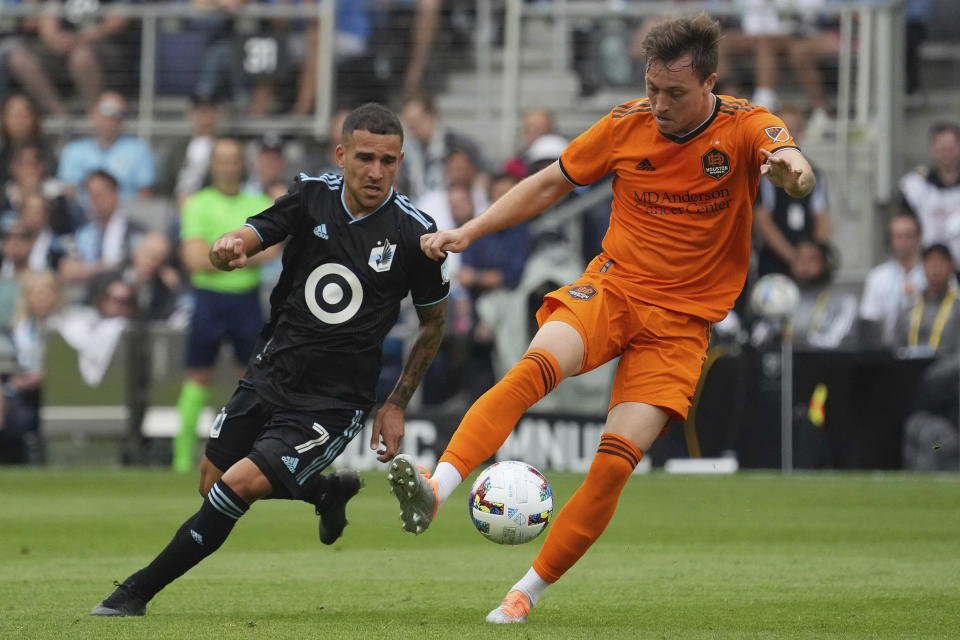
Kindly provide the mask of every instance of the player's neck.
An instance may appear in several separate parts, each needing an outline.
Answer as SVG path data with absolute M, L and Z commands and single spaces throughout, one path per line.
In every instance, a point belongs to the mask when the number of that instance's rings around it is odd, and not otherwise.
M 706 101 L 710 108 L 705 108 L 704 112 L 701 113 L 702 117 L 698 123 L 687 131 L 679 135 L 678 137 L 683 138 L 704 125 L 712 117 L 716 107 L 717 96 L 712 92 L 709 94 L 710 100 Z

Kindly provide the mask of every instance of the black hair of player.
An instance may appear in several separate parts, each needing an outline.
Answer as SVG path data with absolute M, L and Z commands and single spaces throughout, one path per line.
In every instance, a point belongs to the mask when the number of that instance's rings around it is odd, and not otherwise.
M 691 68 L 702 83 L 717 70 L 719 55 L 718 51 L 721 34 L 720 24 L 704 13 L 692 16 L 684 16 L 663 22 L 653 27 L 643 40 L 641 46 L 644 56 L 648 62 L 670 63 L 687 55 L 691 56 Z
M 371 102 L 355 108 L 344 121 L 342 135 L 345 140 L 356 130 L 366 131 L 378 135 L 398 135 L 403 143 L 403 127 L 397 115 L 382 104 Z

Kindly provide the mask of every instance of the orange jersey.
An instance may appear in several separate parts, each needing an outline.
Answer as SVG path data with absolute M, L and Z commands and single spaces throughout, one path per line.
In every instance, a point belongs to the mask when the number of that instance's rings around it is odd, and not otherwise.
M 602 243 L 604 254 L 615 262 L 606 275 L 623 279 L 630 294 L 645 302 L 714 322 L 722 319 L 733 305 L 745 282 L 748 266 L 753 202 L 756 196 L 763 159 L 759 149 L 797 148 L 783 122 L 765 109 L 728 96 L 717 96 L 713 113 L 701 126 L 683 137 L 665 135 L 657 129 L 647 98 L 620 105 L 569 144 L 559 160 L 563 173 L 573 184 L 586 185 L 614 172 L 611 223 Z

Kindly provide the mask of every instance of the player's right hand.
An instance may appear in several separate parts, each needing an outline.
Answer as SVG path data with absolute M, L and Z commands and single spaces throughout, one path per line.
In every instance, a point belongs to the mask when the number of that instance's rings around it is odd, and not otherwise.
M 220 238 L 215 241 L 210 251 L 211 261 L 217 269 L 228 270 L 244 267 L 247 263 L 247 257 L 243 240 L 238 237 L 225 237 Z
M 430 258 L 434 260 L 441 260 L 446 257 L 447 252 L 461 252 L 469 246 L 470 240 L 466 233 L 461 229 L 455 229 L 453 230 L 443 230 L 429 234 L 425 234 L 420 237 L 420 246 L 422 251 Z

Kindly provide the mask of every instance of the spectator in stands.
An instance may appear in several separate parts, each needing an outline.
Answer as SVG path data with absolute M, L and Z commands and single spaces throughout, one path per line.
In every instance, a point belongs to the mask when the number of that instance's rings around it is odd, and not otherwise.
M 35 142 L 29 142 L 19 147 L 12 155 L 9 167 L 9 180 L 3 183 L 0 192 L 0 211 L 3 215 L 14 214 L 21 209 L 27 196 L 34 193 L 41 195 L 46 201 L 46 205 L 49 215 L 49 224 L 55 234 L 66 234 L 75 231 L 79 222 L 83 217 L 82 211 L 68 198 L 66 185 L 48 175 L 48 167 L 43 148 Z
M 28 230 L 18 218 L 14 218 L 0 228 L 0 336 L 12 328 L 16 303 L 20 294 L 20 277 L 29 267 L 29 259 L 34 241 L 34 234 Z
M 942 243 L 934 243 L 923 250 L 923 267 L 926 285 L 920 294 L 916 296 L 912 307 L 902 311 L 895 326 L 895 345 L 910 352 L 922 355 L 956 353 L 960 344 L 960 306 L 956 276 L 956 265 L 949 247 Z
M 195 291 L 195 309 L 190 325 L 186 357 L 188 373 L 177 404 L 181 422 L 180 430 L 174 441 L 173 466 L 178 472 L 193 469 L 197 419 L 208 400 L 214 365 L 222 342 L 228 339 L 232 344 L 237 365 L 242 368 L 249 359 L 262 324 L 262 314 L 258 292 L 260 273 L 256 267 L 231 271 L 217 271 L 207 255 L 216 238 L 243 225 L 247 218 L 267 208 L 271 203 L 267 196 L 244 193 L 241 188 L 244 169 L 244 147 L 238 139 L 220 137 L 214 145 L 210 166 L 211 184 L 187 199 L 181 218 L 182 257 Z M 276 258 L 277 251 L 263 251 L 251 261 L 257 264 Z
M 796 282 L 800 290 L 800 299 L 792 320 L 793 340 L 797 348 L 832 349 L 853 346 L 856 342 L 857 298 L 851 293 L 846 293 L 833 286 L 832 281 L 836 267 L 833 249 L 829 245 L 805 239 L 796 246 L 796 256 L 791 265 L 790 277 Z M 753 326 L 752 340 L 755 345 L 770 340 L 772 335 L 770 323 L 760 319 Z
M 819 137 L 829 122 L 830 109 L 819 67 L 824 59 L 836 59 L 839 51 L 839 22 L 835 16 L 825 16 L 821 10 L 830 0 L 806 0 L 794 11 L 786 11 L 780 0 L 746 0 L 739 28 L 727 28 L 721 41 L 720 66 L 725 68 L 732 56 L 751 55 L 754 61 L 754 91 L 751 102 L 773 111 L 777 108 L 778 55 L 782 53 L 787 55 L 795 76 L 810 103 L 811 109 L 810 137 Z M 720 70 L 720 76 L 731 78 L 737 75 Z
M 524 112 L 521 121 L 521 139 L 522 147 L 519 151 L 518 155 L 507 159 L 502 166 L 502 172 L 511 174 L 520 179 L 529 175 L 529 169 L 526 162 L 525 157 L 534 141 L 543 136 L 556 133 L 554 118 L 552 112 L 545 108 L 539 107 L 533 107 Z
M 266 194 L 269 185 L 278 182 L 288 184 L 292 176 L 288 175 L 289 171 L 285 155 L 286 141 L 282 135 L 271 132 L 263 135 L 256 144 L 256 153 L 254 160 L 253 169 L 243 186 L 243 191 L 252 194 L 261 195 Z
M 904 348 L 907 355 L 936 356 L 937 360 L 925 370 L 914 398 L 912 410 L 905 423 L 903 438 L 903 460 L 905 468 L 925 471 L 956 470 L 958 458 L 957 420 L 958 414 L 957 391 L 960 387 L 958 351 L 960 347 L 960 306 L 955 275 L 956 265 L 948 247 L 936 242 L 923 251 L 923 267 L 927 284 L 913 306 L 900 315 L 896 328 L 897 344 Z
M 381 39 L 389 43 L 388 51 L 379 51 L 380 54 L 395 61 L 400 60 L 403 70 L 399 88 L 402 95 L 411 96 L 424 90 L 431 53 L 441 30 L 441 23 L 444 17 L 442 0 L 381 0 L 375 3 L 368 3 L 368 8 L 373 14 L 374 21 L 381 35 Z M 445 27 L 442 31 L 449 34 L 456 30 Z
M 78 3 L 67 0 L 52 0 L 49 4 L 52 11 L 41 16 L 38 27 L 45 67 L 57 77 L 67 74 L 82 96 L 86 108 L 92 108 L 98 101 L 105 86 L 110 85 L 118 87 L 135 85 L 139 64 L 140 23 L 110 9 L 122 5 L 122 0 L 100 0 L 96 2 Z
M 960 125 L 954 122 L 933 124 L 930 135 L 931 165 L 919 167 L 900 179 L 900 189 L 906 206 L 920 221 L 923 233 L 922 245 L 927 246 L 933 243 L 944 243 L 950 250 L 952 255 L 960 255 Z
M 500 288 L 513 289 L 519 283 L 530 247 L 530 239 L 527 224 L 523 223 L 494 233 L 477 240 L 462 254 L 462 262 L 458 277 L 460 285 L 468 290 L 474 298 L 484 293 Z M 511 174 L 501 174 L 493 178 L 490 188 L 489 200 L 491 204 L 508 191 L 519 179 Z
M 0 462 L 41 464 L 46 460 L 40 422 L 41 398 L 44 370 L 45 335 L 51 318 L 60 306 L 60 292 L 58 282 L 54 273 L 48 270 L 28 270 L 23 274 L 21 293 L 12 334 L 17 356 L 17 372 L 7 379 L 3 387 L 5 399 L 5 414 L 0 433 Z
M 860 314 L 861 322 L 860 337 L 863 344 L 868 346 L 881 345 L 894 346 L 894 328 L 898 317 L 908 308 L 912 306 L 916 297 L 924 288 L 926 284 L 920 253 L 921 228 L 916 216 L 904 212 L 891 217 L 887 227 L 887 243 L 891 256 L 889 260 L 875 267 L 868 273 L 861 299 Z
M 96 277 L 92 289 L 97 290 L 104 289 L 103 284 L 119 279 L 131 286 L 136 295 L 136 306 L 145 321 L 164 321 L 170 319 L 175 312 L 184 310 L 185 302 L 181 296 L 183 284 L 179 272 L 171 265 L 172 251 L 171 242 L 165 234 L 157 232 L 150 232 L 145 235 L 133 251 L 130 257 L 119 269 L 103 273 Z
M 342 170 L 336 163 L 335 155 L 337 146 L 342 143 L 342 130 L 344 121 L 351 111 L 347 108 L 340 108 L 335 111 L 331 117 L 326 140 L 312 159 L 311 163 L 315 168 L 311 171 L 311 175 L 321 175 L 325 173 L 341 174 Z M 400 192 L 406 192 L 406 189 L 399 188 Z
M 131 219 L 121 206 L 117 179 L 105 170 L 98 169 L 91 172 L 85 180 L 85 189 L 89 196 L 88 216 L 90 221 L 77 230 L 68 255 L 61 261 L 59 271 L 64 281 L 71 283 L 87 283 L 96 274 L 116 268 L 128 260 L 134 247 L 138 244 L 145 232 L 144 228 L 137 222 Z
M 29 269 L 38 270 L 49 269 L 56 271 L 61 260 L 66 254 L 63 238 L 52 229 L 50 223 L 50 205 L 40 192 L 35 191 L 27 194 L 23 199 L 18 217 L 24 228 L 35 236 L 28 260 Z
M 178 209 L 182 207 L 186 198 L 202 188 L 207 175 L 212 147 L 219 130 L 223 112 L 221 101 L 215 95 L 194 92 L 191 96 L 187 114 L 192 130 L 189 135 L 176 138 L 163 150 L 157 191 L 161 196 L 172 196 L 176 199 Z
M 10 76 L 34 99 L 44 106 L 48 112 L 60 115 L 66 114 L 67 110 L 57 90 L 36 53 L 38 17 L 26 17 L 4 16 L 0 23 L 0 95 L 8 95 L 12 94 Z M 0 5 L 14 5 L 21 4 L 21 0 L 7 0 Z
M 10 281 L 18 281 L 23 273 L 29 269 L 29 262 L 30 254 L 36 239 L 36 234 L 30 230 L 19 219 L 15 219 L 3 227 L 2 234 L 2 244 L 0 244 L 0 278 Z
M 120 194 L 125 201 L 131 201 L 139 195 L 149 197 L 156 179 L 156 168 L 152 150 L 145 142 L 134 136 L 122 134 L 123 123 L 126 112 L 126 100 L 119 93 L 109 91 L 102 93 L 89 113 L 89 118 L 94 130 L 94 136 L 72 141 L 65 146 L 61 154 L 57 177 L 75 189 L 78 202 L 85 205 L 86 195 L 82 189 L 84 181 L 91 171 L 102 169 L 108 171 L 118 182 Z
M 443 126 L 435 106 L 431 98 L 424 94 L 417 94 L 406 99 L 401 111 L 401 117 L 410 134 L 405 140 L 405 166 L 409 180 L 410 195 L 416 203 L 418 197 L 430 190 L 443 188 L 446 183 L 445 174 L 445 164 L 453 149 L 461 150 L 468 154 L 481 174 L 488 174 L 487 161 L 479 145 L 468 137 L 450 130 Z
M 764 178 L 760 180 L 758 198 L 754 208 L 754 226 L 762 242 L 758 255 L 758 272 L 760 276 L 770 273 L 789 273 L 796 256 L 796 247 L 802 241 L 808 240 L 824 243 L 830 239 L 830 220 L 828 211 L 827 184 L 823 174 L 817 167 L 813 167 L 817 181 L 813 192 L 801 199 L 793 198 Z M 799 143 L 805 124 L 804 115 L 798 107 L 786 106 L 777 113 L 787 126 L 790 135 Z
M 336 31 L 333 47 L 335 68 L 339 75 L 348 75 L 351 70 L 351 60 L 364 60 L 372 27 L 369 16 L 369 8 L 362 3 L 338 1 L 335 8 L 336 13 L 335 20 Z M 317 21 L 311 21 L 303 33 L 300 58 L 298 62 L 299 70 L 295 94 L 290 113 L 294 115 L 307 115 L 314 109 L 317 89 L 317 64 L 320 58 L 318 54 L 319 42 L 319 26 Z M 369 79 L 365 77 L 361 82 L 338 83 L 338 88 L 344 93 L 350 92 L 359 94 L 350 96 L 361 102 L 375 97 L 363 95 L 363 90 L 348 85 L 365 85 Z M 382 100 L 383 96 L 376 96 Z
M 39 145 L 42 157 L 49 168 L 55 161 L 53 155 L 42 134 L 42 118 L 34 103 L 23 94 L 13 93 L 5 98 L 0 109 L 0 185 L 8 180 L 7 170 L 15 152 L 22 147 L 30 144 Z
M 496 380 L 493 369 L 494 328 L 479 320 L 476 309 L 480 297 L 501 289 L 512 290 L 519 284 L 531 245 L 527 224 L 523 223 L 480 238 L 469 246 L 463 253 L 458 279 L 460 287 L 468 293 L 470 301 L 471 327 L 466 370 L 471 372 L 465 383 L 468 401 L 472 402 L 488 389 Z M 519 178 L 510 174 L 500 174 L 492 180 L 488 199 L 493 203 L 519 182 Z

